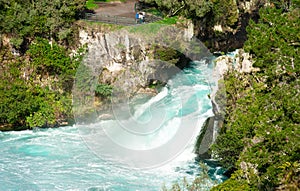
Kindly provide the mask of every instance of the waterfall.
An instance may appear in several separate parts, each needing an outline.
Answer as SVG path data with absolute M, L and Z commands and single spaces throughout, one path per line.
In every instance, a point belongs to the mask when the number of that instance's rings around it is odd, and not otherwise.
M 213 115 L 211 102 L 207 95 L 211 93 L 208 80 L 213 66 L 202 61 L 195 61 L 187 68 L 169 80 L 166 87 L 154 97 L 142 104 L 135 105 L 130 118 L 104 120 L 94 124 L 60 128 L 56 129 L 38 129 L 34 131 L 12 132 L 0 133 L 1 146 L 0 151 L 0 177 L 3 177 L 0 190 L 17 189 L 27 188 L 33 190 L 72 190 L 76 189 L 83 190 L 110 190 L 114 191 L 141 190 L 153 191 L 160 190 L 163 184 L 167 184 L 168 188 L 173 181 L 180 181 L 185 177 L 191 182 L 201 169 L 195 161 L 195 155 L 193 151 L 196 138 L 206 118 Z M 211 167 L 211 177 L 219 181 L 223 180 L 218 169 Z M 212 181 L 203 185 L 206 191 L 216 183 Z M 130 165 L 138 168 L 130 168 Z M 151 167 L 145 169 L 141 167 Z M 148 130 L 144 131 L 139 128 Z

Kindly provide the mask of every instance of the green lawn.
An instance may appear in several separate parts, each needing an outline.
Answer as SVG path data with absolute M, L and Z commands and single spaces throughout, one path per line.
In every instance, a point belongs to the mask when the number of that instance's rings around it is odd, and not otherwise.
M 98 8 L 98 5 L 94 3 L 96 1 L 92 0 L 87 0 L 86 3 L 86 5 L 87 9 L 91 9 L 92 10 Z
M 87 0 L 86 3 L 86 7 L 89 9 L 94 10 L 92 9 L 97 9 L 98 7 L 98 5 L 94 2 L 111 2 L 115 1 L 126 2 L 126 0 Z
M 126 0 L 95 0 L 93 1 L 100 2 L 111 2 L 115 1 L 126 2 Z

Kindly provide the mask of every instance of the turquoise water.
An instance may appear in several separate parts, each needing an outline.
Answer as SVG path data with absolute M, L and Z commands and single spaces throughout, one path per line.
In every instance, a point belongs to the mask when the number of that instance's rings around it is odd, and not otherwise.
M 89 147 L 81 132 L 82 127 L 73 126 L 54 129 L 40 129 L 17 132 L 0 132 L 0 190 L 103 190 L 122 191 L 133 190 L 150 191 L 160 190 L 164 184 L 168 187 L 172 183 L 185 178 L 191 180 L 200 172 L 200 168 L 196 161 L 193 152 L 193 147 L 197 134 L 192 138 L 190 142 L 178 156 L 172 160 L 156 168 L 147 170 L 137 169 L 131 169 L 121 164 L 108 160 L 97 153 Z M 211 76 L 211 67 L 201 62 L 194 62 L 190 68 L 186 69 L 180 74 L 176 75 L 174 79 L 170 80 L 167 87 L 163 89 L 161 93 L 147 103 L 137 106 L 137 118 L 144 120 L 148 120 L 151 113 L 147 108 L 154 104 L 164 106 L 166 110 L 166 122 L 162 125 L 166 127 L 158 131 L 155 137 L 149 137 L 149 141 L 145 146 L 154 147 L 163 143 L 160 141 L 172 138 L 175 128 L 178 117 L 188 116 L 199 121 L 195 127 L 195 132 L 199 132 L 201 125 L 207 117 L 212 115 L 211 104 L 207 96 L 210 92 L 210 87 L 207 79 Z M 219 167 L 212 167 L 208 166 L 211 178 L 220 182 L 225 178 L 220 173 L 222 172 Z M 212 181 L 207 181 L 203 186 L 203 190 L 207 190 L 216 183 Z M 185 101 L 179 103 L 177 100 L 178 94 L 185 95 Z M 126 137 L 121 134 L 119 138 L 124 138 L 125 143 L 128 144 Z M 89 129 L 97 127 L 97 123 L 89 126 Z

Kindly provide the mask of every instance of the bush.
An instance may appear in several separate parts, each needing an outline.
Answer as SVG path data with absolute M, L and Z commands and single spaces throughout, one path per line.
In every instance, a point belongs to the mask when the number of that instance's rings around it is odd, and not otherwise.
M 96 88 L 95 89 L 96 96 L 99 96 L 103 98 L 106 98 L 111 96 L 113 91 L 113 87 L 111 85 L 103 84 L 97 84 Z
M 80 61 L 80 56 L 74 56 L 72 60 L 68 55 L 69 51 L 53 42 L 52 47 L 46 39 L 37 38 L 30 46 L 28 51 L 21 58 L 14 57 L 7 53 L 7 46 L 0 50 L 5 66 L 0 73 L 0 126 L 11 125 L 15 128 L 22 127 L 22 128 L 35 127 L 51 127 L 56 126 L 59 122 L 72 118 L 72 108 L 71 91 L 75 72 L 77 66 Z

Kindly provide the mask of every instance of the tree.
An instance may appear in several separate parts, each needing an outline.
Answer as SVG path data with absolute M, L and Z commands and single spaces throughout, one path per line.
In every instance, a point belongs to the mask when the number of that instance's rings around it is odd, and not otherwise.
M 147 3 L 155 4 L 156 6 L 167 14 L 167 16 L 182 15 L 189 18 L 196 19 L 202 18 L 208 15 L 212 16 L 210 19 L 211 24 L 214 25 L 218 24 L 225 25 L 232 25 L 237 22 L 238 18 L 238 11 L 237 2 L 234 0 L 227 1 L 229 0 L 186 0 L 185 1 L 179 0 L 145 0 L 146 4 Z
M 12 0 L 10 1 L 0 1 L 0 7 L 2 7 L 0 10 L 0 32 L 5 33 L 11 35 L 15 39 L 13 44 L 16 48 L 20 48 L 24 44 L 26 40 L 30 40 L 31 38 L 36 36 L 45 37 L 49 39 L 53 38 L 58 41 L 64 41 L 68 42 L 69 38 L 72 34 L 72 30 L 70 30 L 72 24 L 79 16 L 85 5 L 85 0 L 70 0 L 50 1 L 36 0 L 26 1 Z

